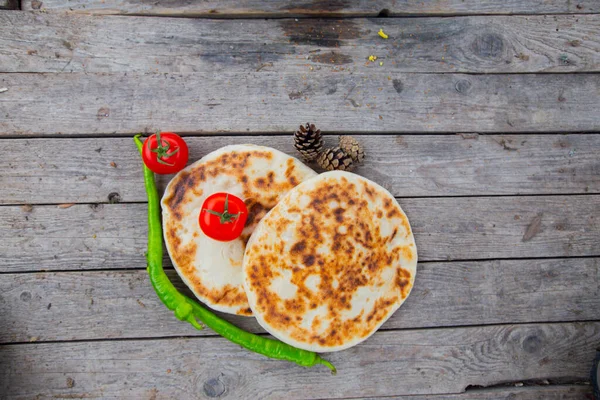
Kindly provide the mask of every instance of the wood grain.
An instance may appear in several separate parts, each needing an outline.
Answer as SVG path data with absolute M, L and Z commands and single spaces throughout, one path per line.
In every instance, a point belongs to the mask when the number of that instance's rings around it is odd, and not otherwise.
M 260 71 L 310 74 L 312 69 L 336 72 L 343 70 L 355 73 L 440 72 L 499 73 L 534 72 L 600 72 L 600 20 L 592 15 L 460 17 L 454 18 L 417 18 L 318 20 L 201 20 L 174 18 L 150 19 L 143 17 L 93 17 L 68 14 L 40 14 L 14 12 L 0 14 L 0 46 L 4 52 L 0 72 L 179 73 L 221 71 L 245 73 Z M 376 34 L 382 27 L 390 39 L 384 40 Z M 379 58 L 376 63 L 366 62 L 371 53 Z M 467 92 L 469 88 L 466 82 L 455 89 Z
M 132 75 L 122 74 L 0 74 L 0 84 L 10 89 L 0 96 L 3 118 L 0 122 L 0 136 L 47 135 L 98 135 L 118 133 L 154 132 L 158 129 L 180 132 L 255 132 L 260 133 L 287 132 L 306 120 L 313 120 L 325 131 L 398 133 L 489 132 L 570 132 L 597 131 L 600 121 L 600 74 L 488 75 L 440 74 L 397 74 L 378 69 L 369 74 L 342 72 L 335 74 L 317 70 L 304 74 L 295 73 L 255 72 L 246 74 L 214 73 Z
M 591 386 L 585 385 L 554 385 L 550 386 L 514 387 L 494 388 L 472 389 L 460 394 L 429 395 L 421 396 L 417 395 L 385 397 L 386 398 L 368 398 L 363 400 L 426 400 L 431 398 L 435 399 L 456 400 L 482 400 L 499 399 L 540 400 L 578 400 L 591 398 L 592 391 Z
M 14 9 L 15 7 L 15 2 L 12 0 L 0 0 L 0 10 L 5 9 Z M 0 19 L 1 21 L 1 17 Z M 0 29 L 1 31 L 1 27 Z
M 600 134 L 544 135 L 505 135 L 493 136 L 464 134 L 460 135 L 428 136 L 355 136 L 364 145 L 367 157 L 356 172 L 379 183 L 397 197 L 429 196 L 543 194 L 569 194 L 600 193 Z M 131 138 L 89 138 L 53 140 L 55 139 L 4 139 L 3 146 L 12 149 L 0 158 L 0 188 L 0 204 L 32 204 L 106 202 L 110 193 L 118 193 L 122 201 L 140 202 L 146 201 L 140 160 Z M 290 136 L 187 137 L 186 141 L 190 150 L 190 160 L 194 161 L 214 150 L 226 145 L 247 143 L 272 146 L 293 156 L 298 156 Z M 161 191 L 172 176 L 156 176 Z M 325 137 L 326 146 L 335 146 L 337 135 Z
M 332 377 L 324 367 L 307 369 L 251 353 L 221 338 L 197 338 L 130 341 L 71 342 L 0 346 L 0 385 L 8 399 L 75 397 L 195 399 L 219 396 L 223 399 L 253 398 L 280 399 L 332 398 L 453 393 L 460 393 L 469 385 L 485 386 L 509 381 L 546 378 L 587 380 L 600 336 L 600 322 L 579 323 L 509 325 L 466 328 L 445 328 L 433 330 L 411 330 L 399 332 L 379 332 L 366 342 L 348 350 L 326 356 L 338 367 L 338 375 Z
M 347 16 L 408 15 L 507 14 L 593 13 L 600 12 L 600 6 L 595 0 L 584 0 L 577 2 L 567 2 L 560 0 L 490 0 L 483 2 L 476 0 L 431 0 L 427 1 L 409 0 L 399 2 L 387 0 L 336 1 L 324 0 L 287 1 L 271 0 L 246 0 L 242 1 L 230 0 L 214 0 L 198 2 L 159 0 L 146 1 L 126 0 L 22 0 L 24 10 L 56 10 L 71 11 L 79 13 L 153 15 L 203 17 L 230 17 L 252 18 L 288 16 L 292 17 L 315 16 Z
M 479 262 L 442 262 L 420 264 L 414 289 L 405 304 L 382 326 L 383 330 L 396 329 L 493 324 L 595 320 L 600 319 L 599 272 L 600 258 L 583 259 L 510 260 Z M 68 272 L 24 274 L 5 274 L 0 281 L 0 313 L 3 317 L 3 327 L 0 331 L 0 343 L 46 341 L 88 340 L 110 338 L 140 338 L 215 335 L 210 329 L 199 331 L 179 321 L 159 301 L 149 282 L 145 270 L 126 271 Z M 254 319 L 223 314 L 225 318 L 250 332 L 265 332 Z M 174 271 L 170 270 L 168 275 L 178 288 L 193 297 Z
M 400 199 L 400 203 L 410 220 L 416 240 L 420 261 L 585 256 L 600 256 L 600 250 L 597 245 L 600 239 L 600 196 L 596 195 L 568 196 L 431 198 Z M 65 208 L 54 206 L 0 206 L 0 236 L 0 272 L 141 268 L 146 264 L 143 256 L 146 246 L 146 204 L 125 204 L 75 205 Z M 540 218 L 539 227 L 532 233 L 530 228 L 527 241 L 524 236 L 532 222 Z

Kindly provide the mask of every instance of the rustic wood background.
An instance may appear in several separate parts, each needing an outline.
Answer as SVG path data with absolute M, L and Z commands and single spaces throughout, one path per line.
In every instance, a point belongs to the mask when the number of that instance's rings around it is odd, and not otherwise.
M 101 0 L 0 0 L 0 90 L 0 132 L 0 399 L 106 398 L 111 399 L 357 399 L 581 399 L 590 397 L 589 374 L 600 335 L 600 1 L 525 0 L 369 0 L 244 1 Z M 305 121 L 317 122 L 332 145 L 339 133 L 353 133 L 366 146 L 367 160 L 356 172 L 382 184 L 396 196 L 412 222 L 420 255 L 416 286 L 404 306 L 369 340 L 351 349 L 327 355 L 339 368 L 335 377 L 322 368 L 306 369 L 252 354 L 206 330 L 201 332 L 176 320 L 160 303 L 147 280 L 145 269 L 146 207 L 140 161 L 131 139 L 133 133 L 172 129 L 186 136 L 192 161 L 221 146 L 237 143 L 266 144 L 295 156 L 290 132 Z M 252 318 L 225 317 L 252 332 L 265 333 Z M 185 291 L 168 261 L 168 275 Z M 171 176 L 161 176 L 157 181 L 163 189 Z M 390 37 L 385 41 L 376 34 L 381 27 Z

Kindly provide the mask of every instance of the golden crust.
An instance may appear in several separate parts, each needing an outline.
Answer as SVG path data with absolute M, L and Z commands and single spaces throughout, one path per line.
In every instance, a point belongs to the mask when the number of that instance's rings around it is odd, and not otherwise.
M 412 287 L 416 271 L 416 248 L 408 220 L 393 197 L 381 187 L 365 179 L 349 173 L 336 172 L 324 174 L 300 185 L 281 201 L 261 223 L 247 247 L 244 262 L 246 291 L 251 294 L 250 305 L 262 325 L 274 335 L 297 346 L 318 351 L 330 351 L 344 348 L 363 340 L 375 331 L 399 306 L 407 297 Z M 367 289 L 373 294 L 365 295 L 363 289 Z M 305 202 L 305 206 L 299 209 L 297 204 Z

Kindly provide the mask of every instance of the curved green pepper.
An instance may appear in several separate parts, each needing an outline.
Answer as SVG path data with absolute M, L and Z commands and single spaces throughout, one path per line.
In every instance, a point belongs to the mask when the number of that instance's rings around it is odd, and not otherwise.
M 247 349 L 271 358 L 290 361 L 302 366 L 310 367 L 320 364 L 327 366 L 335 374 L 336 370 L 333 364 L 323 359 L 316 353 L 296 348 L 280 341 L 267 338 L 249 333 L 222 319 L 193 300 L 179 292 L 170 281 L 164 271 L 162 263 L 163 257 L 161 217 L 158 192 L 154 179 L 154 173 L 144 165 L 144 179 L 148 200 L 148 249 L 146 256 L 148 264 L 147 269 L 152 285 L 158 296 L 168 309 L 174 311 L 175 315 L 179 320 L 188 322 L 197 329 L 201 330 L 203 327 L 198 321 L 209 327 L 223 337 Z M 140 139 L 141 135 L 136 135 L 133 140 L 141 154 L 143 144 Z

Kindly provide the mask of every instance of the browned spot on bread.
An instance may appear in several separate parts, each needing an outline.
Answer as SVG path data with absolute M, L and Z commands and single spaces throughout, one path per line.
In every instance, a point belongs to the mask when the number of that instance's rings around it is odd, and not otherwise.
M 247 234 L 243 233 L 240 236 L 240 240 L 243 242 L 244 246 L 245 248 L 251 236 L 251 234 Z
M 412 250 L 408 247 L 403 247 L 402 250 L 402 254 L 404 258 L 408 261 L 411 261 L 413 258 L 413 254 Z
M 285 307 L 287 311 L 291 312 L 293 314 L 300 314 L 305 312 L 306 308 L 306 304 L 304 300 L 300 298 L 301 299 L 296 299 L 286 300 L 284 303 L 284 307 Z
M 388 219 L 389 218 L 392 218 L 396 216 L 399 216 L 400 214 L 398 210 L 394 208 L 394 209 L 389 210 L 386 215 Z
M 370 198 L 368 199 L 374 200 L 375 198 L 375 192 L 370 187 L 365 184 L 364 190 L 367 195 Z
M 293 159 L 288 159 L 286 163 L 287 165 L 286 170 L 284 175 L 290 185 L 295 186 L 299 183 L 297 180 L 297 178 L 294 173 L 295 171 L 295 163 Z
M 334 212 L 335 218 L 337 223 L 342 223 L 344 219 L 343 215 L 345 211 L 346 210 L 340 207 L 339 207 L 334 210 Z
M 317 315 L 313 320 L 311 326 L 311 327 L 314 331 L 318 330 L 321 324 L 320 318 Z
M 312 254 L 308 255 L 305 255 L 303 259 L 303 263 L 308 267 L 314 265 L 315 261 L 315 256 Z
M 306 243 L 305 241 L 301 241 L 294 244 L 291 249 L 291 253 L 294 254 L 299 254 L 303 253 L 306 248 Z
M 377 324 L 384 318 L 386 314 L 386 310 L 389 306 L 397 301 L 397 298 L 381 298 L 376 301 L 374 305 L 373 310 L 367 315 L 366 320 L 369 322 L 373 322 Z
M 398 267 L 397 270 L 395 281 L 396 286 L 400 289 L 401 295 L 403 299 L 407 297 L 410 291 L 411 287 L 411 273 L 405 269 Z
M 265 179 L 263 178 L 257 178 L 255 181 L 255 186 L 261 189 L 264 189 L 266 186 L 267 185 Z
M 166 231 L 166 235 L 167 239 L 174 249 L 178 249 L 179 248 L 181 244 L 181 240 L 178 234 L 177 230 L 173 224 L 169 224 L 169 225 L 165 227 Z
M 322 198 L 314 198 L 316 199 L 312 200 L 309 206 L 310 207 L 315 209 L 317 213 L 324 213 L 325 206 L 324 201 Z
M 196 244 L 193 242 L 191 242 L 186 245 L 179 246 L 176 252 L 173 253 L 174 262 L 175 262 L 184 270 L 188 270 L 193 268 L 195 261 L 195 256 L 197 248 Z
M 405 216 L 401 216 L 401 220 L 400 222 L 404 229 L 406 233 L 406 235 L 410 235 L 411 233 L 411 228 L 407 218 Z
M 246 231 L 249 227 L 252 232 L 258 223 L 270 209 L 270 208 L 254 200 L 250 199 L 245 201 L 248 210 L 248 214 L 247 221 L 245 227 Z

